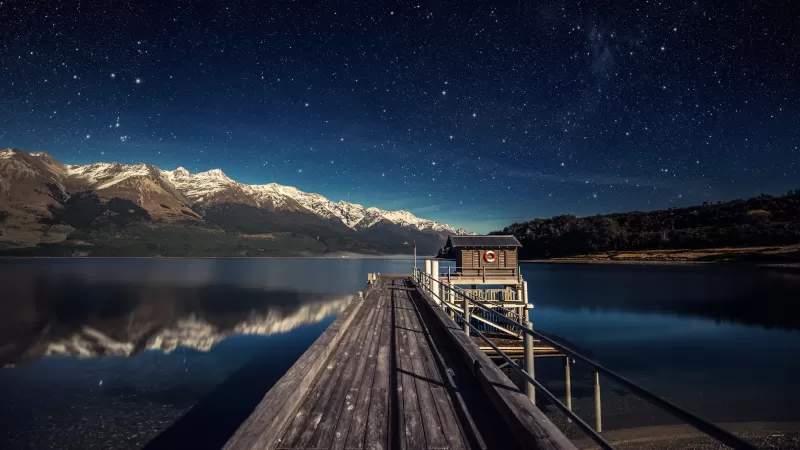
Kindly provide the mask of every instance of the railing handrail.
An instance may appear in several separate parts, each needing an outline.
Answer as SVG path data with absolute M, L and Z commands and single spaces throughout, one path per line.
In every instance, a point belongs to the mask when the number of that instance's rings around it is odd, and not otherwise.
M 469 323 L 467 323 L 470 329 L 476 333 L 501 357 L 507 362 L 509 367 L 518 372 L 530 382 L 536 386 L 541 392 L 574 422 L 593 440 L 604 449 L 614 450 L 614 447 L 607 441 L 602 436 L 575 413 L 564 404 L 553 394 L 548 389 L 529 374 L 516 363 L 476 327 Z M 464 315 L 455 310 L 455 312 L 460 318 L 464 319 Z
M 589 365 L 599 372 L 632 391 L 641 398 L 667 412 L 693 427 L 729 446 L 738 449 L 757 449 L 752 444 L 714 424 L 661 397 L 641 386 L 575 351 L 568 347 L 520 323 L 501 314 L 486 306 L 480 301 L 470 297 L 455 287 L 443 283 L 418 269 L 414 271 L 425 281 L 434 281 L 441 286 L 447 286 L 456 294 L 484 310 L 494 314 L 508 324 L 518 327 L 523 333 L 540 339 L 573 358 Z M 527 379 L 544 390 L 529 374 L 515 364 L 510 364 L 514 368 L 522 372 Z M 495 350 L 508 362 L 512 360 L 508 356 L 493 345 Z M 478 331 L 481 337 L 488 341 L 486 337 Z M 441 301 L 441 296 L 436 296 Z M 474 328 L 470 323 L 470 329 Z

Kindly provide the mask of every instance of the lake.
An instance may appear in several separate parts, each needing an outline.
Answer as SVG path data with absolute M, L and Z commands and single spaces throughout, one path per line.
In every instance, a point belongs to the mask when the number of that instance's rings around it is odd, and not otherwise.
M 190 434 L 192 448 L 218 448 L 271 386 L 364 286 L 367 272 L 410 273 L 411 259 L 307 259 L 0 259 L 0 365 L 0 448 L 140 448 L 150 441 L 152 446 L 166 448 Z M 562 337 L 612 369 L 715 422 L 770 421 L 800 421 L 796 380 L 800 379 L 800 322 L 790 305 L 800 297 L 800 276 L 758 269 L 710 266 L 555 264 L 523 264 L 522 274 L 528 280 L 534 327 Z M 605 429 L 671 423 L 671 419 L 605 382 L 602 387 Z M 577 412 L 591 411 L 590 372 L 578 364 L 573 367 L 573 393 Z M 537 360 L 537 375 L 556 393 L 563 392 L 563 359 Z

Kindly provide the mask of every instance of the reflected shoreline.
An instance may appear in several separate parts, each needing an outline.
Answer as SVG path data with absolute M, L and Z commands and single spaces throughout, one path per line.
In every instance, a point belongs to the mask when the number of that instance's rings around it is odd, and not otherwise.
M 353 295 L 327 295 L 241 287 L 229 284 L 212 284 L 203 286 L 121 283 L 100 283 L 71 278 L 58 278 L 35 284 L 33 289 L 23 290 L 21 284 L 3 305 L 0 317 L 0 366 L 15 367 L 48 356 L 68 356 L 83 358 L 108 356 L 129 357 L 148 350 L 169 353 L 182 346 L 206 353 L 219 342 L 232 335 L 269 335 L 287 332 L 302 325 L 317 323 L 342 311 L 352 301 Z

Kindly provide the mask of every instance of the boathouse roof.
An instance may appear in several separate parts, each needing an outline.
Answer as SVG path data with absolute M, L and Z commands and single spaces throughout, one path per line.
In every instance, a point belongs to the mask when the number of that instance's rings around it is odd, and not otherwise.
M 450 236 L 447 241 L 444 249 L 467 248 L 513 248 L 522 247 L 519 241 L 512 235 L 460 235 L 458 236 Z

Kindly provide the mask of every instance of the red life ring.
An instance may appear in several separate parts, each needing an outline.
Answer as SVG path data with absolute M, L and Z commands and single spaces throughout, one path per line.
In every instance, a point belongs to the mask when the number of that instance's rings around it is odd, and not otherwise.
M 496 256 L 494 251 L 486 251 L 483 256 L 485 261 L 491 263 L 495 261 L 496 260 Z

